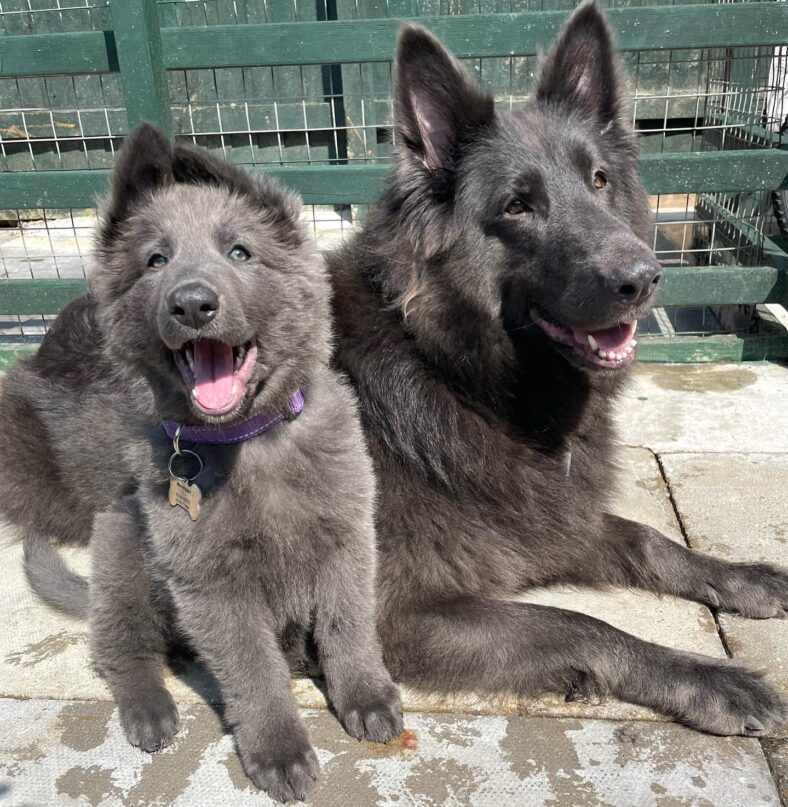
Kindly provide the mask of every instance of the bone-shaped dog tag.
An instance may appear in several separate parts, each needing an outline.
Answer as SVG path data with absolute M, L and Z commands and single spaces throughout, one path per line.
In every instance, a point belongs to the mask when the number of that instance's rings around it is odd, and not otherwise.
M 170 479 L 169 494 L 169 501 L 172 506 L 178 506 L 187 511 L 192 521 L 196 522 L 199 516 L 200 510 L 200 504 L 202 496 L 200 488 L 196 485 L 183 478 L 173 477 Z

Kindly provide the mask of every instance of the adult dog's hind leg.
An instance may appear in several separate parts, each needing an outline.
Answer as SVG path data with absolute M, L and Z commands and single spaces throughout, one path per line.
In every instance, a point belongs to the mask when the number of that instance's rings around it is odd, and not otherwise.
M 592 617 L 560 609 L 529 604 L 463 598 L 408 615 L 402 614 L 381 626 L 387 662 L 397 680 L 434 691 L 451 692 L 474 690 L 491 694 L 511 693 L 525 695 L 547 690 L 563 692 L 571 699 L 593 694 L 611 695 L 628 702 L 643 705 L 705 731 L 726 735 L 758 735 L 780 723 L 788 714 L 785 701 L 761 676 L 730 661 L 681 652 L 640 640 Z
M 162 675 L 168 647 L 168 617 L 153 603 L 151 583 L 139 548 L 140 527 L 130 502 L 127 509 L 97 514 L 93 535 L 93 568 L 90 586 L 91 645 L 94 667 L 107 683 L 118 705 L 121 724 L 130 743 L 149 752 L 157 751 L 171 743 L 178 729 L 178 712 L 172 697 L 164 685 Z
M 734 612 L 753 618 L 784 617 L 788 604 L 788 570 L 766 563 L 732 563 L 692 550 L 668 538 L 652 527 L 612 515 L 606 515 L 603 534 L 592 545 L 592 552 L 562 578 L 565 582 L 599 584 L 616 584 L 669 594 L 700 602 L 712 607 Z

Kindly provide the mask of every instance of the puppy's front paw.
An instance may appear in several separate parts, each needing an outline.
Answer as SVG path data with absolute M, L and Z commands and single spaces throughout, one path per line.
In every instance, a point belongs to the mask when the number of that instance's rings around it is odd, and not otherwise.
M 128 741 L 134 746 L 151 753 L 161 750 L 171 744 L 178 730 L 179 720 L 177 708 L 169 692 L 164 688 L 147 690 L 118 703 L 120 722 Z
M 335 706 L 340 720 L 347 733 L 359 740 L 365 739 L 379 743 L 385 743 L 403 730 L 402 705 L 397 687 L 390 680 L 373 686 L 366 682 L 361 682 L 345 700 L 341 708 Z
M 239 745 L 239 753 L 245 772 L 254 785 L 278 801 L 304 800 L 309 790 L 318 777 L 319 765 L 317 758 L 304 733 L 299 731 L 294 737 L 293 732 L 270 738 L 269 742 L 261 740 L 259 748 L 245 749 Z

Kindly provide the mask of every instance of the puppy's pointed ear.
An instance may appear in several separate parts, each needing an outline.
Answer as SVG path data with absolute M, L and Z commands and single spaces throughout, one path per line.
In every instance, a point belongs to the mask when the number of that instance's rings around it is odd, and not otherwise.
M 255 184 L 251 177 L 243 170 L 212 154 L 206 150 L 190 143 L 179 142 L 175 147 L 173 155 L 173 170 L 176 182 L 183 183 L 206 184 L 223 187 L 240 193 L 253 195 L 256 190 Z
M 599 117 L 602 123 L 606 124 L 616 119 L 620 109 L 619 64 L 612 35 L 603 12 L 595 0 L 587 0 L 578 7 L 566 22 L 543 62 L 536 86 L 536 97 L 538 101 L 568 104 L 578 106 Z
M 122 145 L 111 179 L 111 189 L 103 208 L 103 222 L 102 235 L 106 240 L 115 234 L 120 223 L 127 218 L 130 212 L 139 201 L 157 188 L 170 184 L 174 181 L 172 166 L 172 151 L 169 142 L 158 128 L 148 123 L 142 123 L 133 129 Z
M 437 38 L 420 26 L 406 24 L 400 32 L 394 66 L 395 91 L 395 127 L 407 150 L 431 171 L 443 170 L 451 171 L 456 159 L 458 146 L 481 128 L 491 124 L 494 119 L 493 99 L 473 82 L 459 63 Z
M 303 243 L 305 239 L 304 229 L 300 223 L 301 200 L 296 194 L 287 190 L 269 176 L 254 177 L 245 170 L 213 155 L 205 149 L 189 143 L 178 143 L 174 148 L 173 167 L 175 181 L 179 183 L 206 184 L 224 188 L 245 197 L 263 212 L 263 219 L 277 225 L 283 242 L 296 245 Z

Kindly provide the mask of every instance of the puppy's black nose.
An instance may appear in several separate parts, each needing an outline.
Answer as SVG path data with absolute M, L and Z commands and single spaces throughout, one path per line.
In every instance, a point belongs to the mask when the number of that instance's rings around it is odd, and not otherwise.
M 631 304 L 643 301 L 655 290 L 661 278 L 661 266 L 655 262 L 641 261 L 625 271 L 617 273 L 611 284 L 616 298 L 621 302 Z
M 209 323 L 215 316 L 219 308 L 219 300 L 215 291 L 209 287 L 199 282 L 191 282 L 180 285 L 171 291 L 168 297 L 169 314 L 180 324 L 195 329 L 200 329 Z

